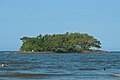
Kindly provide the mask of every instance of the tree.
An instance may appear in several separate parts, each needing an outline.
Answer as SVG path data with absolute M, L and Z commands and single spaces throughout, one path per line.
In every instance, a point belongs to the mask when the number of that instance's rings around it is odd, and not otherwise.
M 95 38 L 94 37 L 89 35 L 85 33 L 86 34 L 76 33 L 70 33 L 66 32 L 65 34 L 58 34 L 48 35 L 50 34 L 42 35 L 40 34 L 39 36 L 31 38 L 29 37 L 24 37 L 19 39 L 23 41 L 23 45 L 21 47 L 21 51 L 31 51 L 33 50 L 39 52 L 45 51 L 47 52 L 49 51 L 54 52 L 58 52 L 58 53 L 62 52 L 66 53 L 69 52 L 67 53 L 72 52 L 78 52 L 87 51 L 91 50 L 92 47 L 99 48 L 101 48 L 100 44 L 101 45 L 100 41 Z

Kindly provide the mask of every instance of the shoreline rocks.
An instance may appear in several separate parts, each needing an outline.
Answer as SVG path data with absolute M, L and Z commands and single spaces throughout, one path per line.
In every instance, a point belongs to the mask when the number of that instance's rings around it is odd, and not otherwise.
M 27 51 L 13 51 L 15 52 L 11 52 L 9 53 L 16 54 L 60 54 L 57 52 L 47 51 L 39 52 Z M 93 50 L 91 51 L 84 51 L 78 53 L 81 53 L 112 53 L 109 51 L 97 50 Z M 66 54 L 64 53 L 63 53 L 61 54 Z M 74 52 L 77 53 L 79 52 Z M 69 51 L 68 53 L 70 53 Z

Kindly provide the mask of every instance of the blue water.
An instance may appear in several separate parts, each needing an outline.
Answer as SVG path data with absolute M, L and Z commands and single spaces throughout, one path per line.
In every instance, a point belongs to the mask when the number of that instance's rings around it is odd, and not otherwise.
M 9 64 L 9 67 L 4 67 L 0 66 L 0 80 L 120 80 L 120 77 L 118 76 L 120 73 L 120 53 L 108 53 L 90 54 L 79 54 L 75 53 L 57 54 L 10 54 L 10 52 L 0 52 L 0 65 L 4 62 L 5 64 Z M 117 76 L 113 74 L 118 74 Z

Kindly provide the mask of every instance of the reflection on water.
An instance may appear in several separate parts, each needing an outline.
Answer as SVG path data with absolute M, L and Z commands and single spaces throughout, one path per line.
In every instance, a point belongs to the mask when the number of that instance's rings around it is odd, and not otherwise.
M 67 79 L 72 80 L 115 80 L 119 78 L 118 76 L 116 77 L 120 72 L 120 54 L 118 53 L 102 54 L 104 53 L 98 54 L 68 54 L 70 53 L 64 54 L 9 54 L 9 52 L 5 53 L 4 52 L 0 52 L 0 64 L 5 63 L 5 64 L 9 64 L 9 67 L 0 67 L 0 80 L 7 80 L 11 79 L 20 80 L 22 79 L 23 80 L 29 79 L 34 80 L 69 80 Z

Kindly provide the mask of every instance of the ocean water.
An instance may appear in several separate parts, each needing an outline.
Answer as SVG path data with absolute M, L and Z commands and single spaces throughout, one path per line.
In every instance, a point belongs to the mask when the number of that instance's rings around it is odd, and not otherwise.
M 79 54 L 75 53 L 55 54 L 10 54 L 9 50 L 8 52 L 0 52 L 0 80 L 120 80 L 120 53 L 108 53 L 90 54 Z M 1 65 L 2 63 L 9 64 L 9 66 L 7 67 L 2 67 Z

